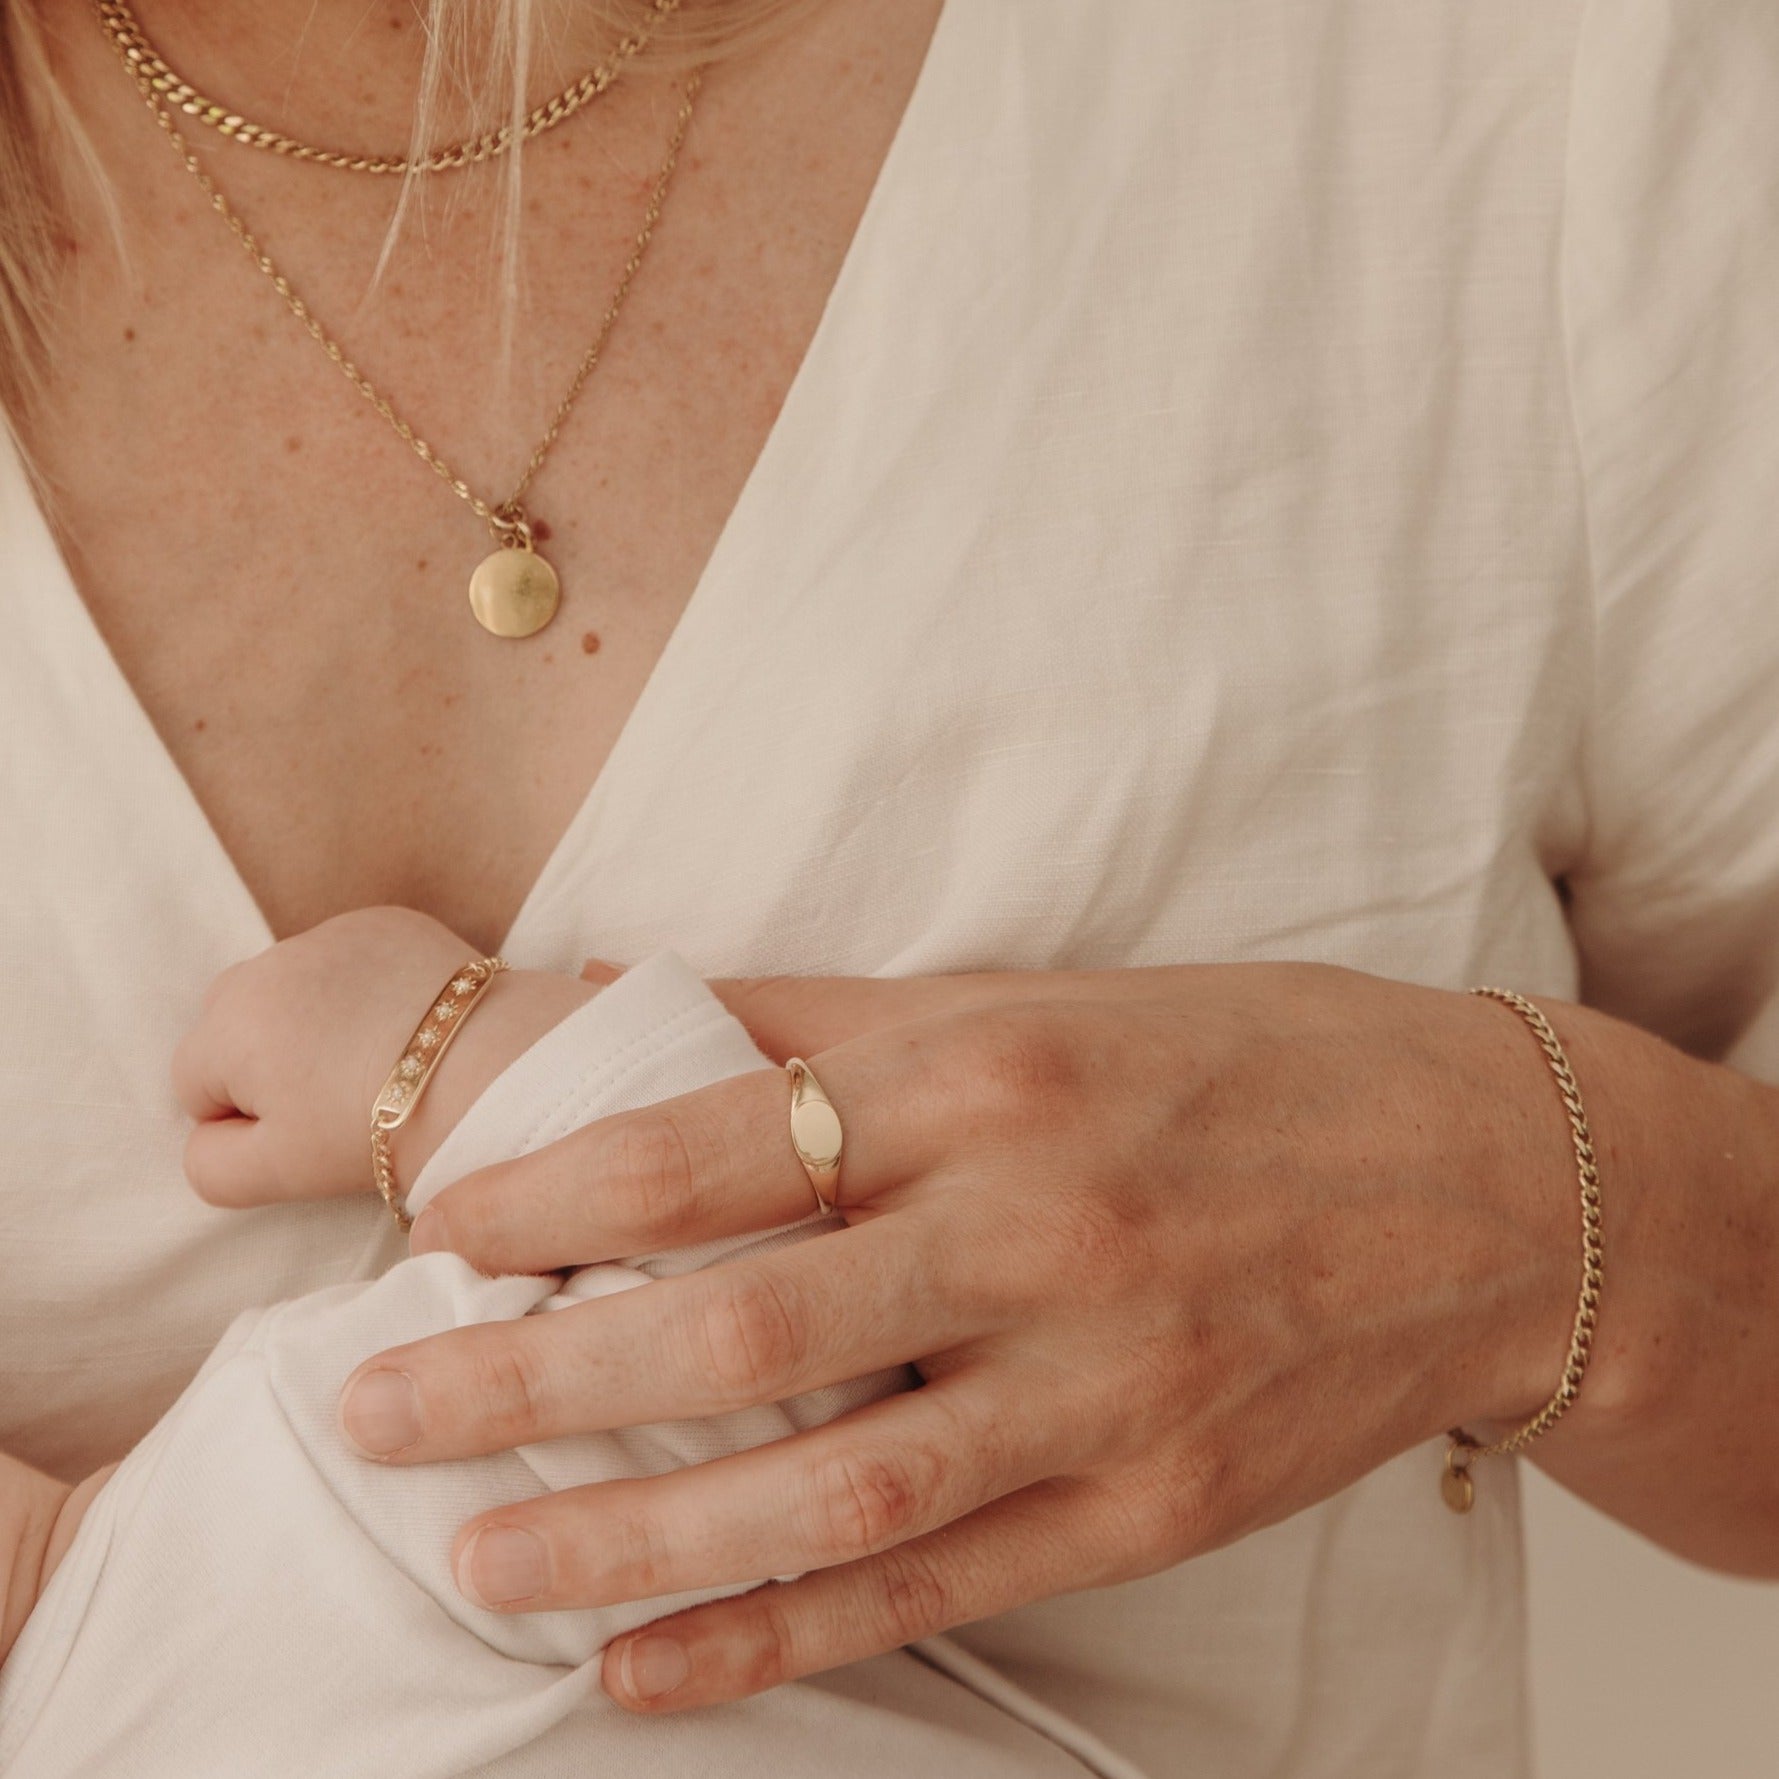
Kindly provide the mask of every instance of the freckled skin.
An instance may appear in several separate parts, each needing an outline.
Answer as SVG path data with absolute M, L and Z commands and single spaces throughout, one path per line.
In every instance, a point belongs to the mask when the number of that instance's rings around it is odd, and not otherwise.
M 468 613 L 467 580 L 489 547 L 486 530 L 331 367 L 204 204 L 86 15 L 70 7 L 56 41 L 59 71 L 109 177 L 128 235 L 132 277 L 118 278 L 113 253 L 68 254 L 51 392 L 25 433 L 60 501 L 62 540 L 83 598 L 275 933 L 299 931 L 345 908 L 394 902 L 424 909 L 475 943 L 494 945 L 588 791 L 700 577 L 802 360 L 919 69 L 940 0 L 823 0 L 767 49 L 710 70 L 671 197 L 630 304 L 528 499 L 536 537 L 563 581 L 560 629 L 527 642 L 490 639 Z M 537 440 L 628 253 L 678 102 L 665 77 L 642 75 L 527 147 L 520 223 L 522 308 L 503 370 L 501 284 L 490 262 L 503 169 L 468 174 L 430 197 L 373 285 L 389 222 L 392 187 L 202 143 L 227 194 L 301 294 L 395 405 L 479 492 L 503 496 Z M 395 4 L 367 41 L 361 0 L 273 0 L 237 9 L 163 0 L 153 23 L 169 61 L 311 140 L 371 148 L 404 144 L 421 49 L 413 8 Z M 578 644 L 600 658 L 599 690 L 548 669 Z M 71 217 L 78 242 L 104 244 L 110 224 L 95 204 Z M 471 133 L 480 120 L 451 95 L 439 139 Z M 584 41 L 563 47 L 562 82 L 599 58 Z M 593 30 L 589 9 L 560 9 L 569 30 Z M 220 745 L 195 745 L 200 709 Z M 456 836 L 479 835 L 472 868 Z

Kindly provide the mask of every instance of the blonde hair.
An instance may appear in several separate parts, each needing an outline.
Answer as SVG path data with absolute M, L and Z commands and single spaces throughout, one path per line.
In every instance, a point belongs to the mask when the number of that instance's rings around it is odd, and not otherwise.
M 39 386 L 52 307 L 59 205 L 57 165 L 80 165 L 102 179 L 85 134 L 56 84 L 33 0 L 0 0 L 0 420 L 10 420 Z M 507 113 L 516 124 L 529 105 L 527 77 L 549 12 L 575 7 L 602 26 L 612 42 L 639 28 L 650 29 L 649 42 L 633 64 L 671 70 L 745 53 L 818 4 L 821 0 L 685 0 L 666 20 L 656 20 L 654 0 L 425 0 L 426 48 L 411 132 L 410 157 L 429 147 L 441 95 L 449 87 L 498 92 L 504 83 Z M 516 148 L 505 157 L 504 260 L 510 296 L 516 281 L 520 156 Z M 402 224 L 415 177 L 406 180 L 390 227 L 390 245 Z
M 17 6 L 0 1 L 0 413 L 13 412 L 39 371 L 48 316 L 53 237 L 53 201 L 47 156 L 27 113 L 27 76 L 41 84 L 49 69 L 35 20 Z

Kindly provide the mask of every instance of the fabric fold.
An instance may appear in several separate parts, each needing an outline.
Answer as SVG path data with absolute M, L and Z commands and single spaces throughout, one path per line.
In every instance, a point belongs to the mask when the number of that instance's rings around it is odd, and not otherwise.
M 480 1609 L 457 1591 L 448 1560 L 456 1529 L 473 1514 L 548 1491 L 663 1472 L 781 1439 L 908 1385 L 901 1370 L 718 1417 L 574 1437 L 471 1460 L 396 1468 L 364 1460 L 337 1426 L 338 1391 L 356 1365 L 386 1348 L 456 1327 L 564 1308 L 598 1316 L 597 1295 L 649 1285 L 653 1276 L 843 1229 L 842 1219 L 813 1217 L 783 1229 L 569 1276 L 488 1278 L 448 1252 L 408 1258 L 375 1282 L 344 1285 L 241 1316 L 178 1403 L 108 1482 L 0 1676 L 0 1767 L 17 1779 L 115 1772 L 150 1777 L 261 1769 L 264 1749 L 279 1749 L 279 1771 L 433 1779 L 474 1771 L 534 1773 L 537 1742 L 576 1710 L 611 1712 L 590 1669 L 607 1640 L 652 1618 L 750 1583 L 585 1611 L 506 1615 Z M 638 964 L 538 1041 L 485 1091 L 441 1146 L 414 1187 L 420 1203 L 476 1167 L 539 1149 L 587 1123 L 771 1064 L 685 961 L 665 950 Z

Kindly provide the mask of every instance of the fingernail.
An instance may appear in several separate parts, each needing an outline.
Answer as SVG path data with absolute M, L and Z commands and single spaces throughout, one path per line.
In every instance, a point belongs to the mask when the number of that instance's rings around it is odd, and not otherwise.
M 489 1526 L 475 1534 L 459 1559 L 457 1580 L 461 1590 L 476 1603 L 486 1607 L 515 1604 L 533 1597 L 544 1590 L 548 1575 L 547 1551 L 542 1540 L 530 1531 L 517 1527 Z
M 422 1210 L 409 1231 L 410 1255 L 419 1255 L 445 1249 L 448 1245 L 443 1214 L 429 1206 Z
M 389 1457 L 418 1442 L 422 1431 L 417 1391 L 406 1373 L 381 1368 L 364 1374 L 350 1384 L 341 1401 L 340 1418 L 345 1435 L 365 1456 Z
M 689 1672 L 689 1658 L 680 1642 L 661 1636 L 644 1636 L 631 1641 L 622 1649 L 619 1666 L 619 1681 L 626 1693 L 639 1702 L 653 1701 L 672 1692 L 684 1682 Z

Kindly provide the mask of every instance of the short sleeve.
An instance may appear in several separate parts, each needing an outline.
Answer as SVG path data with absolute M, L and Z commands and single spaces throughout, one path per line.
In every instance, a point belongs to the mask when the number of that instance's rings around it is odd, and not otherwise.
M 1593 0 L 1578 45 L 1569 145 L 1562 278 L 1577 439 L 1585 485 L 1596 610 L 1595 678 L 1584 762 L 1590 817 L 1588 843 L 1568 883 L 1587 999 L 1695 1050 L 1779 1080 L 1779 7 L 1766 0 Z

